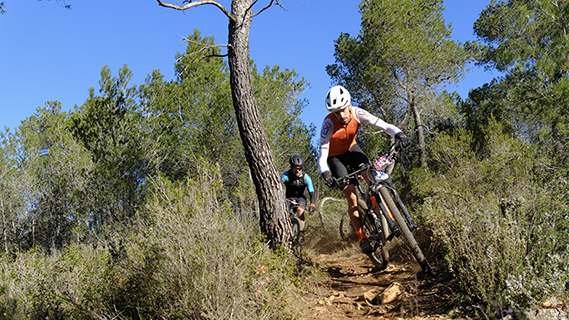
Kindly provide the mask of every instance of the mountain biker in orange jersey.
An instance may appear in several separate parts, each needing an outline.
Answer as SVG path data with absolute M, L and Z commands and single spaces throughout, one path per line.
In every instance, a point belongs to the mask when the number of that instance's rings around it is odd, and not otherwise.
M 289 200 L 287 205 L 289 210 L 294 206 L 294 203 L 297 203 L 296 212 L 299 220 L 301 221 L 300 226 L 301 231 L 304 230 L 305 220 L 304 209 L 307 203 L 305 192 L 307 190 L 310 196 L 309 212 L 314 212 L 315 208 L 315 192 L 312 181 L 309 175 L 303 172 L 302 169 L 304 162 L 302 158 L 298 155 L 294 155 L 289 158 L 290 169 L 281 175 L 281 179 L 285 185 L 286 189 L 286 199 Z
M 358 235 L 362 252 L 368 255 L 373 250 L 363 229 L 363 224 L 357 206 L 358 202 L 355 185 L 351 182 L 340 185 L 337 179 L 348 174 L 346 164 L 354 168 L 358 168 L 360 164 L 369 163 L 369 160 L 355 141 L 357 131 L 361 123 L 367 123 L 390 134 L 398 139 L 401 147 L 405 148 L 410 145 L 410 140 L 398 127 L 387 123 L 363 109 L 351 105 L 351 98 L 349 93 L 343 86 L 334 86 L 327 92 L 325 103 L 330 114 L 324 119 L 321 130 L 318 167 L 328 187 L 339 187 L 345 195 L 348 202 L 348 210 L 351 221 Z M 363 175 L 369 186 L 368 176 Z

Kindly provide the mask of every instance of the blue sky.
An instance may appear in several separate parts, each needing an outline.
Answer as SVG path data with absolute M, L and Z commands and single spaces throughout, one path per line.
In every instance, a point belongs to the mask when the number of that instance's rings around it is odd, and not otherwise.
M 11 131 L 47 101 L 59 100 L 64 111 L 71 110 L 85 101 L 90 87 L 98 88 L 101 68 L 108 64 L 114 76 L 118 76 L 118 70 L 126 63 L 134 74 L 131 84 L 141 85 L 152 70 L 159 69 L 168 81 L 174 78 L 175 53 L 185 51 L 182 38 L 198 28 L 203 36 L 213 35 L 218 43 L 227 43 L 227 18 L 213 5 L 200 6 L 183 12 L 161 7 L 153 0 L 66 0 L 72 7 L 71 11 L 64 9 L 54 0 L 5 0 L 7 13 L 0 16 L 0 130 L 8 126 Z M 283 69 L 294 69 L 310 83 L 310 88 L 300 96 L 309 102 L 301 118 L 307 124 L 314 123 L 318 129 L 326 112 L 323 102 L 331 81 L 325 71 L 326 65 L 334 63 L 333 41 L 343 32 L 356 35 L 360 28 L 359 1 L 331 0 L 281 0 L 284 9 L 273 7 L 253 19 L 250 41 L 250 56 L 261 70 L 267 65 L 278 65 Z M 474 39 L 473 23 L 491 0 L 445 0 L 445 20 L 453 26 L 453 39 L 463 42 Z M 470 90 L 490 81 L 496 75 L 476 69 L 465 77 L 455 90 L 465 98 Z M 230 0 L 219 0 L 223 5 L 230 6 Z

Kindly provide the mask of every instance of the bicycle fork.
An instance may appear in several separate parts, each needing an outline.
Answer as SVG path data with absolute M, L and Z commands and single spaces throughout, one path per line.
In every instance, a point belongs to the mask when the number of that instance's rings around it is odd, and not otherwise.
M 405 219 L 411 232 L 415 230 L 417 226 L 402 201 L 402 200 L 390 181 L 388 181 L 388 185 L 384 185 L 384 188 L 385 187 L 392 191 L 395 197 L 395 202 L 396 200 L 397 204 L 403 213 Z
M 379 221 L 377 213 L 375 208 L 379 208 L 379 210 L 383 215 L 387 222 L 392 232 L 387 238 L 388 241 L 392 239 L 393 236 L 400 237 L 401 231 L 397 227 L 391 216 L 390 212 L 386 206 L 385 206 L 384 202 L 379 193 L 374 191 L 370 190 L 371 194 L 371 198 L 372 210 L 374 212 L 373 216 L 375 221 L 374 222 L 377 228 L 381 229 L 382 225 Z M 378 202 L 377 199 L 382 200 Z
M 374 207 L 368 206 L 368 211 L 367 218 L 371 217 L 371 222 L 375 227 L 376 231 L 378 232 L 370 237 L 377 238 L 378 239 L 373 239 L 378 243 L 383 243 L 383 232 L 382 225 L 377 214 L 374 209 Z

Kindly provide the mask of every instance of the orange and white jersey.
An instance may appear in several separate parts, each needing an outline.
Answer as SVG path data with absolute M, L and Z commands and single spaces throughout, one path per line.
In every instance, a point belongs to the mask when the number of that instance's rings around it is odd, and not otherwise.
M 352 116 L 350 122 L 346 125 L 341 124 L 331 112 L 324 120 L 321 129 L 320 141 L 319 158 L 318 164 L 320 173 L 330 170 L 327 163 L 328 156 L 340 155 L 346 153 L 350 148 L 356 144 L 356 134 L 361 123 L 366 123 L 371 125 L 386 132 L 392 136 L 402 131 L 399 128 L 382 120 L 363 109 L 351 106 L 351 110 Z

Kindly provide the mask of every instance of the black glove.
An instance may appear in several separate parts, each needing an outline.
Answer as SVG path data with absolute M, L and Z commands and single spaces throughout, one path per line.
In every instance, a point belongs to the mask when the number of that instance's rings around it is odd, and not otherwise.
M 407 137 L 403 132 L 399 132 L 396 136 L 396 137 L 399 141 L 400 148 L 402 149 L 406 149 L 411 143 L 410 138 Z
M 310 204 L 309 207 L 309 212 L 314 212 L 315 210 L 315 205 L 314 204 Z
M 326 185 L 331 188 L 340 186 L 339 185 L 337 179 L 331 175 L 330 171 L 326 171 L 322 173 L 322 175 L 325 180 Z
M 327 186 L 331 188 L 335 187 L 339 187 L 339 185 L 337 179 L 334 177 L 329 177 L 325 182 Z

